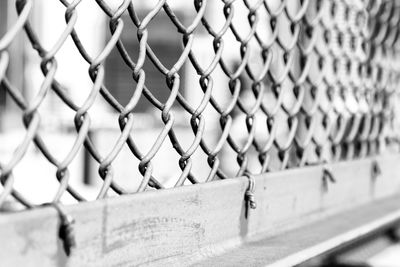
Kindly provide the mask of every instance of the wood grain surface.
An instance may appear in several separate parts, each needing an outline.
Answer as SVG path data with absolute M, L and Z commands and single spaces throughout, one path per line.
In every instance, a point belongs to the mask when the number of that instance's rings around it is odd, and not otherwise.
M 248 210 L 243 197 L 248 186 L 248 179 L 243 177 L 204 184 L 123 196 L 65 207 L 66 211 L 75 219 L 75 234 L 77 246 L 68 258 L 58 237 L 59 220 L 55 209 L 50 207 L 10 214 L 0 214 L 0 266 L 185 266 L 203 261 L 209 258 L 233 251 L 250 240 L 267 238 L 336 214 L 400 192 L 400 155 L 391 155 L 332 164 L 331 169 L 336 182 L 323 185 L 323 166 L 314 166 L 255 176 L 255 198 L 257 205 L 256 210 Z M 378 162 L 382 172 L 376 179 L 372 178 L 371 171 L 373 159 Z M 288 242 L 278 246 L 291 246 Z M 271 246 L 271 251 L 278 248 Z

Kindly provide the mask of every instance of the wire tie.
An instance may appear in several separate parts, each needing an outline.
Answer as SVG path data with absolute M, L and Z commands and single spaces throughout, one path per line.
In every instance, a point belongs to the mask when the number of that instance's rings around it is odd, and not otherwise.
M 74 225 L 75 221 L 73 217 L 65 212 L 65 210 L 61 207 L 59 203 L 47 203 L 43 205 L 54 207 L 59 215 L 60 223 L 58 235 L 61 240 L 63 244 L 63 247 L 67 256 L 70 256 L 72 249 L 76 247 L 76 241 L 74 232 Z
M 335 184 L 337 182 L 332 172 L 332 169 L 330 165 L 326 164 L 323 167 L 323 180 L 324 186 L 327 190 L 328 188 L 328 182 Z
M 254 176 L 249 173 L 250 172 L 245 172 L 244 175 L 245 176 L 247 177 L 249 181 L 249 185 L 245 193 L 245 199 L 248 205 L 251 209 L 256 209 L 257 205 L 254 195 L 255 187 L 255 181 Z
M 381 168 L 377 160 L 373 160 L 372 163 L 371 172 L 371 176 L 373 180 L 377 180 L 375 179 L 382 174 Z

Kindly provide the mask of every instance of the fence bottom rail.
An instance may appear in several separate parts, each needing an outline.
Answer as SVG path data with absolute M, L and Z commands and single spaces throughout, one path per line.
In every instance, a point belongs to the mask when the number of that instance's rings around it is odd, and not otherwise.
M 400 183 L 400 155 L 383 155 L 378 157 L 335 163 L 328 166 L 314 166 L 271 173 L 229 179 L 198 185 L 123 196 L 63 207 L 63 212 L 74 219 L 73 234 L 75 245 L 67 256 L 63 240 L 58 236 L 61 222 L 60 215 L 54 207 L 44 207 L 39 209 L 0 214 L 0 234 L 3 244 L 0 253 L 0 266 L 50 266 L 59 265 L 82 266 L 120 266 L 143 265 L 159 266 L 164 265 L 185 266 L 189 265 L 210 266 L 261 266 L 285 262 L 296 264 L 323 253 L 358 236 L 364 231 L 377 229 L 399 217 Z M 249 209 L 248 197 L 249 191 L 249 180 L 254 180 L 251 189 L 252 198 L 257 204 L 255 209 Z M 334 180 L 325 178 L 327 169 Z M 372 171 L 379 165 L 379 174 Z

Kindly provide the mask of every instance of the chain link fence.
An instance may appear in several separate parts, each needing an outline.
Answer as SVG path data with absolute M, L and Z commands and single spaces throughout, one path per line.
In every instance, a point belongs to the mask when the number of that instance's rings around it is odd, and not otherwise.
M 17 106 L 18 119 L 22 119 L 24 131 L 13 151 L 0 159 L 0 207 L 11 200 L 29 208 L 39 204 L 30 199 L 30 192 L 40 191 L 47 186 L 36 172 L 28 169 L 29 177 L 17 175 L 16 170 L 33 147 L 37 156 L 46 160 L 57 187 L 46 195 L 52 203 L 64 202 L 64 196 L 79 202 L 90 199 L 84 190 L 73 186 L 70 168 L 75 159 L 98 170 L 91 179 L 96 181 L 95 198 L 201 183 L 241 176 L 247 173 L 255 174 L 366 157 L 389 151 L 398 140 L 395 134 L 397 126 L 397 87 L 400 77 L 399 38 L 400 2 L 392 0 L 372 1 L 323 0 L 279 1 L 257 0 L 218 1 L 196 0 L 189 4 L 161 1 L 150 4 L 139 1 L 120 1 L 119 7 L 112 1 L 97 0 L 93 5 L 95 10 L 104 16 L 109 26 L 99 25 L 92 29 L 92 38 L 105 35 L 96 54 L 84 44 L 89 37 L 76 30 L 76 23 L 87 21 L 92 11 L 80 8 L 85 2 L 60 0 L 58 4 L 64 13 L 65 25 L 54 33 L 52 46 L 43 45 L 39 27 L 35 27 L 36 2 L 31 0 L 16 0 L 15 5 L 8 0 L 7 12 L 17 12 L 0 36 L 0 96 Z M 55 153 L 46 136 L 46 128 L 59 124 L 63 120 L 73 126 L 73 142 L 69 142 L 66 153 Z M 19 58 L 11 52 L 18 38 L 23 38 L 23 53 L 31 55 L 34 50 L 38 61 L 16 67 L 17 77 L 41 79 L 38 88 L 28 81 L 22 85 L 9 79 L 11 64 Z M 124 152 L 126 168 L 140 171 L 127 179 L 133 184 L 129 189 L 114 178 L 120 169 L 112 167 Z M 57 58 L 68 43 L 74 47 L 73 53 L 81 59 L 81 63 L 62 70 L 58 69 L 68 57 Z M 123 85 L 125 96 L 117 98 L 116 83 L 107 82 L 107 77 L 122 74 L 122 69 L 112 73 L 117 63 L 128 74 Z M 65 83 L 78 78 L 73 76 L 78 72 L 91 81 L 72 92 Z M 106 128 L 109 122 L 119 128 L 113 136 L 97 135 L 99 127 Z M 16 185 L 18 180 L 22 185 L 30 180 L 29 193 L 22 193 Z M 62 106 L 70 111 L 63 118 L 52 111 Z M 162 54 L 158 51 L 172 43 L 171 49 Z M 99 100 L 107 111 L 95 109 Z M 162 42 L 154 41 L 155 36 L 163 36 Z M 50 98 L 55 99 L 53 107 L 47 103 Z M 0 145 L 5 147 L 7 140 L 2 139 Z M 141 135 L 135 127 L 143 128 Z M 99 149 L 108 144 L 107 151 Z M 80 95 L 80 102 L 72 95 Z M 52 145 L 61 147 L 62 141 Z M 4 126 L 3 134 L 10 130 Z M 108 121 L 106 114 L 113 114 Z M 176 169 L 173 173 L 168 166 Z

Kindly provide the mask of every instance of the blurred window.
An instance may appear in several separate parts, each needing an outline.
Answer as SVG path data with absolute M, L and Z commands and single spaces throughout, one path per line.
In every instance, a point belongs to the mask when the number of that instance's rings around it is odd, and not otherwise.
M 169 69 L 175 64 L 182 52 L 183 48 L 181 36 L 177 32 L 169 17 L 164 13 L 159 13 L 152 21 L 148 27 L 150 33 L 148 37 L 148 43 L 153 51 L 164 66 Z M 126 105 L 133 94 L 136 84 L 133 80 L 131 71 L 122 60 L 121 56 L 116 48 L 114 49 L 106 61 L 106 72 L 105 83 L 108 89 L 113 95 L 122 105 Z M 170 90 L 167 86 L 165 76 L 158 70 L 147 56 L 143 68 L 146 74 L 145 85 L 159 101 L 165 103 L 170 94 Z M 139 53 L 139 43 L 136 33 L 131 30 L 135 28 L 128 14 L 123 15 L 124 26 L 124 30 L 121 38 L 132 59 L 136 63 Z M 154 107 L 142 96 L 135 109 L 136 112 L 145 112 Z M 184 95 L 185 80 L 184 75 L 185 64 L 179 72 L 180 76 L 180 92 Z M 184 16 L 182 12 L 175 12 L 180 19 Z

